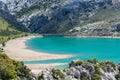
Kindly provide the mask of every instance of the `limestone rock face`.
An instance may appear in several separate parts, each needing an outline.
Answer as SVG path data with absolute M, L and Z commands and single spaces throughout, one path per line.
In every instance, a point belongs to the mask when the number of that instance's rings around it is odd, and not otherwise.
M 14 14 L 19 11 L 23 8 L 29 7 L 37 1 L 38 0 L 6 0 L 6 3 L 11 14 Z
M 7 6 L 4 2 L 0 1 L 0 8 L 1 10 L 5 10 L 8 11 Z
M 15 21 L 15 19 L 9 12 L 6 4 L 2 2 L 0 2 L 0 16 L 6 20 L 11 22 L 12 23 L 16 22 L 15 23 L 18 21 Z
M 56 69 L 57 70 L 55 75 L 55 73 L 53 73 L 53 69 L 47 69 L 40 73 L 39 76 L 43 75 L 42 76 L 43 79 L 44 77 L 44 80 L 55 80 L 53 79 L 62 80 L 118 80 L 120 79 L 116 79 L 116 75 L 119 73 L 120 73 L 118 69 L 119 67 L 120 69 L 120 66 L 119 65 L 115 65 L 113 62 L 107 61 L 100 63 L 92 63 L 88 61 L 89 62 L 85 61 L 84 63 L 84 60 L 81 64 L 81 61 L 77 61 L 79 60 L 71 62 L 69 68 L 67 68 L 63 70 L 60 71 Z M 62 79 L 60 75 L 63 73 L 65 77 L 63 78 Z M 96 75 L 98 76 L 95 76 Z M 93 77 L 94 76 L 96 77 Z
M 113 12 L 116 12 L 116 15 L 118 15 L 117 11 L 119 11 L 120 9 L 120 8 L 119 4 L 115 5 L 114 6 L 114 2 L 116 2 L 116 0 L 6 0 L 5 6 L 1 8 L 9 12 L 16 20 L 17 22 L 15 23 L 20 23 L 20 25 L 21 25 L 31 32 L 35 33 L 46 34 L 65 34 L 74 35 L 92 36 L 90 35 L 97 36 L 112 36 L 116 35 L 118 36 L 120 35 L 119 31 L 119 20 L 120 18 L 113 15 Z M 110 12 L 108 11 L 113 11 L 111 12 Z M 107 16 L 109 17 L 104 17 Z M 103 16 L 102 18 L 102 14 Z M 110 17 L 112 18 L 109 18 Z
M 106 1 L 100 0 L 95 1 L 93 0 L 67 0 L 63 2 L 63 1 L 54 0 L 56 1 L 56 3 L 52 2 L 53 4 L 50 3 L 50 1 L 47 1 L 51 6 L 44 10 L 36 11 L 38 12 L 33 12 L 32 14 L 26 15 L 25 14 L 22 16 L 18 18 L 17 17 L 18 22 L 22 23 L 25 26 L 32 32 L 39 33 L 43 33 L 47 34 L 52 33 L 64 33 L 69 30 L 75 27 L 75 25 L 73 25 L 81 21 L 83 19 L 81 18 L 89 17 L 93 16 L 96 12 L 95 11 L 100 9 L 101 8 L 105 7 L 107 3 L 107 6 L 112 4 L 110 0 L 104 0 Z M 36 5 L 34 4 L 36 3 L 32 4 L 32 5 Z
M 6 0 L 6 3 L 11 14 L 13 14 L 13 15 L 18 12 L 22 9 L 24 8 L 28 8 L 33 5 L 39 4 L 40 3 L 44 3 L 54 1 L 60 1 L 58 0 Z
M 20 24 L 13 15 L 11 15 L 6 4 L 4 2 L 0 2 L 0 17 L 1 17 L 11 24 L 15 26 L 17 26 L 15 27 L 21 29 L 19 30 L 27 31 L 27 29 L 23 26 L 25 25 Z

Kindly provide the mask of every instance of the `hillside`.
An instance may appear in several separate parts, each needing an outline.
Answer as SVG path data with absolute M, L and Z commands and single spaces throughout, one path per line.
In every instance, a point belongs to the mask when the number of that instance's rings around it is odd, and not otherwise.
M 0 16 L 0 44 L 6 45 L 5 44 L 5 42 L 11 39 L 13 39 L 19 37 L 25 36 L 29 35 L 29 33 L 23 32 L 19 30 L 13 25 L 8 22 L 2 18 Z
M 12 15 L 10 13 L 6 4 L 0 1 L 0 18 L 2 18 L 7 22 L 12 25 L 16 27 L 16 29 L 20 30 L 21 31 L 29 31 L 24 27 L 26 26 L 24 26 L 18 22 L 17 22 L 16 18 Z
M 3 48 L 5 45 L 6 41 L 10 40 L 11 39 L 12 39 L 19 37 L 26 36 L 30 33 L 28 33 L 21 31 L 22 29 L 17 27 L 16 25 L 12 23 L 13 22 L 8 20 L 13 20 L 14 22 L 14 19 L 10 17 L 12 17 L 12 15 L 6 14 L 7 15 L 3 14 L 5 9 L 4 10 L 5 6 L 4 4 L 0 2 L 0 79 L 3 80 L 14 80 L 25 79 L 23 80 L 27 79 L 31 79 L 33 77 L 31 76 L 32 74 L 28 68 L 23 64 L 23 62 L 16 61 L 9 58 L 4 52 Z M 8 17 L 10 18 L 12 19 L 8 19 Z M 7 12 L 6 10 L 5 14 Z
M 100 62 L 96 59 L 92 59 L 92 60 L 83 61 L 79 60 L 73 61 L 69 64 L 69 67 L 64 69 L 65 70 L 53 69 L 55 68 L 51 69 L 47 69 L 43 71 L 40 75 L 39 79 L 42 80 L 42 79 L 45 80 L 119 80 L 120 78 L 120 67 L 119 63 L 118 65 L 116 65 L 112 62 L 108 61 Z
M 23 62 L 16 61 L 11 59 L 6 55 L 2 52 L 0 50 L 0 79 L 3 80 L 17 80 L 21 79 L 24 80 L 22 79 L 27 80 L 27 79 L 30 80 L 32 76 L 31 77 L 31 72 L 30 71 L 23 63 Z
M 96 59 L 94 59 L 83 61 L 79 60 L 73 61 L 68 65 L 70 66 L 62 70 L 53 68 L 48 68 L 43 71 L 37 75 L 34 74 L 30 72 L 30 71 L 23 63 L 23 62 L 16 61 L 11 59 L 6 55 L 2 52 L 0 50 L 0 79 L 3 80 L 119 80 L 120 78 L 120 64 L 116 65 L 114 62 L 108 61 L 100 62 Z
M 2 2 L 0 2 L 0 44 L 6 45 L 5 44 L 5 42 L 11 39 L 24 36 L 27 36 L 28 34 L 29 33 L 23 31 L 27 31 L 26 28 L 22 27 L 20 27 L 22 26 L 18 24 L 20 23 L 17 23 L 16 19 L 13 17 L 15 16 L 13 16 L 9 13 L 6 5 Z
M 119 29 L 117 29 L 119 25 L 119 20 L 120 14 L 119 16 L 120 10 L 120 6 L 119 1 L 115 0 L 97 0 L 99 1 L 93 0 L 52 0 L 47 1 L 35 0 L 36 1 L 30 0 L 21 1 L 13 0 L 7 0 L 6 4 L 10 13 L 15 16 L 16 20 L 29 30 L 30 32 L 44 34 L 62 34 L 79 35 L 83 35 L 91 36 L 89 35 L 96 36 L 112 36 L 117 34 L 118 37 L 119 35 Z

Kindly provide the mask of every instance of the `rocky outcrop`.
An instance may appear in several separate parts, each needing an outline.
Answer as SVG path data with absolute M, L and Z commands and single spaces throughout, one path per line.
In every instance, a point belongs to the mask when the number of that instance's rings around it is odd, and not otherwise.
M 6 0 L 6 3 L 11 14 L 16 14 L 14 13 L 18 12 L 23 8 L 29 7 L 37 1 L 38 0 Z
M 50 2 L 48 3 L 57 2 L 60 0 L 44 0 L 46 1 L 42 0 L 6 0 L 6 3 L 11 14 L 13 14 L 13 15 L 20 11 L 22 9 L 31 7 L 32 5 L 36 5 L 40 3 L 43 3 Z
M 111 14 L 115 14 L 116 13 L 119 16 L 117 11 L 119 11 L 120 9 L 119 4 L 118 2 L 116 6 L 116 1 L 119 2 L 118 0 L 44 0 L 46 1 L 40 0 L 7 0 L 6 3 L 9 13 L 15 16 L 15 18 L 17 21 L 19 23 L 30 31 L 34 33 L 47 34 L 64 34 L 89 36 L 112 36 L 116 35 L 119 36 L 119 26 L 120 22 L 116 22 L 115 24 L 111 24 L 111 22 L 105 21 L 112 18 L 115 19 L 116 19 L 116 16 Z M 101 14 L 104 14 L 104 16 L 100 18 Z M 115 13 L 110 12 L 110 13 L 110 15 L 108 11 L 111 11 L 115 12 Z M 103 22 L 102 25 L 100 25 L 101 23 L 98 22 Z M 102 13 L 99 11 L 103 11 Z M 106 17 L 107 15 L 108 17 Z M 117 18 L 119 18 L 118 16 Z
M 53 4 L 48 8 L 45 10 L 39 11 L 34 13 L 30 15 L 24 15 L 20 18 L 16 19 L 24 25 L 30 30 L 33 32 L 38 33 L 43 33 L 47 34 L 52 33 L 64 33 L 69 30 L 75 27 L 76 24 L 81 24 L 78 22 L 81 22 L 84 18 L 93 16 L 96 12 L 96 10 L 98 10 L 107 6 L 111 5 L 113 3 L 109 0 L 104 1 L 102 0 L 95 1 L 93 0 L 88 1 L 86 0 L 67 0 L 63 3 L 61 2 Z
M 6 4 L 2 2 L 0 2 L 0 17 L 1 17 L 6 20 L 6 21 L 12 25 L 16 26 L 17 29 L 18 27 L 18 29 L 23 31 L 27 31 L 27 30 L 22 24 L 18 23 L 18 22 L 14 16 L 10 14 L 8 8 Z
M 119 74 L 119 70 L 120 66 L 119 65 L 115 65 L 113 62 L 107 61 L 103 62 L 99 62 L 95 59 L 91 60 L 85 61 L 79 61 L 79 60 L 71 62 L 69 68 L 63 69 L 65 70 L 53 69 L 47 69 L 42 72 L 39 74 L 39 78 L 45 80 L 55 80 L 53 79 L 62 80 L 120 80 L 117 78 L 120 78 L 119 76 L 117 77 L 115 76 Z

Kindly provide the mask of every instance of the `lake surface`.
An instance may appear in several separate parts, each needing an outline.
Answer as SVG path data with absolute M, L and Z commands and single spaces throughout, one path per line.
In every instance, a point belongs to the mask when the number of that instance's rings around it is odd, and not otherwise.
M 43 64 L 54 63 L 69 63 L 73 60 L 78 60 L 78 59 L 82 60 L 86 60 L 90 59 L 95 58 L 99 59 L 101 61 L 110 60 L 116 62 L 114 63 L 119 63 L 120 61 L 120 39 L 104 38 L 79 38 L 67 37 L 51 36 L 45 36 L 47 37 L 35 38 L 31 39 L 26 42 L 26 45 L 29 47 L 27 48 L 35 51 L 45 52 L 53 54 L 71 54 L 76 55 L 75 57 L 71 58 L 63 59 L 51 60 L 35 61 L 28 61 L 24 63 L 27 64 L 41 64 L 45 63 Z

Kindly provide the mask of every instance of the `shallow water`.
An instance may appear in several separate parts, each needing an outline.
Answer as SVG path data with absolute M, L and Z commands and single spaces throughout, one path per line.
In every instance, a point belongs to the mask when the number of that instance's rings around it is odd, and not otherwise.
M 45 52 L 53 54 L 71 54 L 76 55 L 76 57 L 64 59 L 51 60 L 35 61 L 28 61 L 24 63 L 27 64 L 41 64 L 45 63 L 43 64 L 56 63 L 68 63 L 72 61 L 73 60 L 79 59 L 82 60 L 86 60 L 90 59 L 95 58 L 99 59 L 100 61 L 109 60 L 116 62 L 114 63 L 119 63 L 120 61 L 120 39 L 106 38 L 73 38 L 71 37 L 67 38 L 69 37 L 52 36 L 45 36 L 47 37 L 35 38 L 31 39 L 26 42 L 26 45 L 29 47 L 27 48 L 35 51 Z

